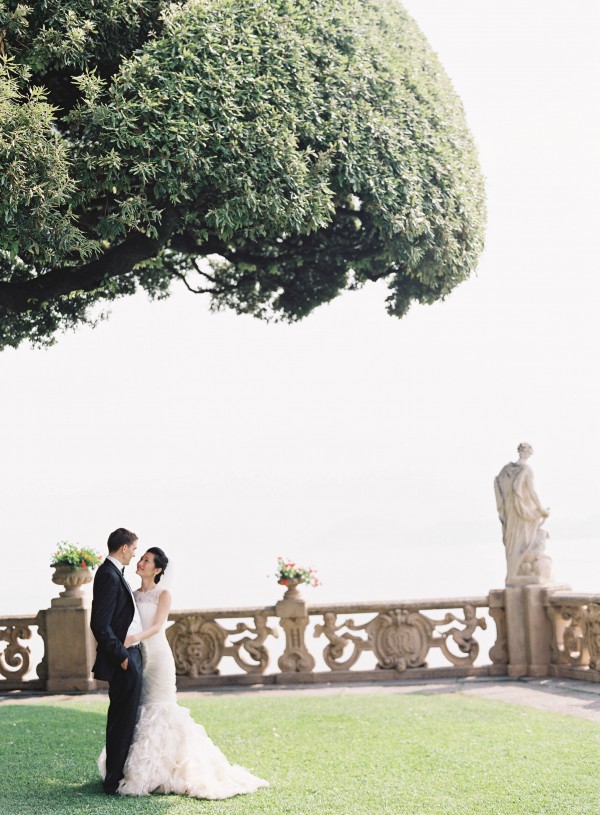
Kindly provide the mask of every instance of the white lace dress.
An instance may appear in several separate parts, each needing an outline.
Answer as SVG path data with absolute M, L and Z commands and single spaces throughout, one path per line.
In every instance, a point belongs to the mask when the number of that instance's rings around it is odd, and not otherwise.
M 188 709 L 178 706 L 176 699 L 175 666 L 171 650 L 163 628 L 159 633 L 141 642 L 143 663 L 141 700 L 133 740 L 124 769 L 124 776 L 118 788 L 119 794 L 142 796 L 153 792 L 185 795 L 204 799 L 225 799 L 239 794 L 255 792 L 258 788 L 268 786 L 268 782 L 256 777 L 243 767 L 230 764 L 224 755 L 208 736 L 203 726 L 194 722 Z M 144 630 L 152 625 L 162 588 L 158 587 L 148 592 L 134 591 Z M 99 760 L 99 768 L 104 778 L 104 751 Z

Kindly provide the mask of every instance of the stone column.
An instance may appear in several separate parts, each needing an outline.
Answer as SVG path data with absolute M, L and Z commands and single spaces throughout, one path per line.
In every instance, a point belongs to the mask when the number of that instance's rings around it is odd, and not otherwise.
M 46 689 L 53 692 L 62 691 L 67 692 L 96 690 L 96 682 L 91 674 L 91 670 L 95 657 L 95 641 L 90 629 L 90 601 L 85 595 L 74 597 L 60 597 L 52 599 L 50 608 L 45 612 L 47 636 L 46 644 L 47 652 L 47 678 Z
M 540 677 L 549 675 L 552 658 L 552 625 L 548 617 L 545 606 L 545 596 L 549 585 L 526 585 L 522 586 L 508 586 L 505 590 L 505 598 L 508 658 L 508 675 L 514 678 L 524 676 Z M 553 590 L 569 589 L 567 587 L 552 585 Z
M 280 618 L 280 623 L 285 633 L 286 640 L 285 651 L 278 661 L 279 669 L 285 673 L 291 672 L 298 673 L 311 672 L 316 664 L 312 655 L 308 652 L 305 642 L 305 630 L 309 622 L 306 603 L 302 597 L 298 596 L 280 601 L 275 606 L 276 615 Z

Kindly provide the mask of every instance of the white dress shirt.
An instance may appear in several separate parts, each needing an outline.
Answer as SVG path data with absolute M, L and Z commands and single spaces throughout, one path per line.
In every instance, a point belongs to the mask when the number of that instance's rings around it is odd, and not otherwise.
M 130 593 L 131 593 L 134 605 L 134 615 L 127 633 L 128 635 L 135 636 L 142 632 L 143 628 L 137 605 L 130 586 L 125 579 L 125 583 Z M 118 561 L 117 559 L 110 555 L 106 557 L 122 572 L 123 568 L 123 564 Z

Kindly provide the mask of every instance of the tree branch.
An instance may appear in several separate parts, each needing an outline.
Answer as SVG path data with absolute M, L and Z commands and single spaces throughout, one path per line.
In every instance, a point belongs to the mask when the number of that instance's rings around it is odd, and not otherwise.
M 157 238 L 150 238 L 138 232 L 131 232 L 121 244 L 108 250 L 100 257 L 82 266 L 52 269 L 32 279 L 12 283 L 4 281 L 0 282 L 0 306 L 15 313 L 23 313 L 33 310 L 41 302 L 55 299 L 75 291 L 89 292 L 99 288 L 108 280 L 125 275 L 130 272 L 141 262 L 155 257 L 171 235 L 176 226 L 178 220 L 174 210 L 165 210 Z
M 173 275 L 182 280 L 186 287 L 189 291 L 195 294 L 207 294 L 214 293 L 214 289 L 199 288 L 195 288 L 191 286 L 188 282 L 185 274 L 184 273 L 173 270 L 172 273 Z
M 173 236 L 171 243 L 171 248 L 175 251 L 195 256 L 213 254 L 222 254 L 227 248 L 227 244 L 213 236 L 209 236 L 204 242 L 199 243 L 193 232 L 187 231 Z

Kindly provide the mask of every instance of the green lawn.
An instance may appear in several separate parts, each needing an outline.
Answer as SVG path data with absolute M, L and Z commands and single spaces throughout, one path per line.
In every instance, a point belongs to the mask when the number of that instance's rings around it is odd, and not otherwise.
M 43 701 L 30 704 L 0 703 L 0 815 L 134 815 L 205 815 L 470 815 L 597 815 L 600 811 L 600 727 L 595 723 L 485 700 L 449 695 L 419 695 L 247 696 L 234 694 L 185 700 L 197 721 L 201 721 L 232 761 L 243 764 L 271 782 L 271 788 L 218 803 L 158 795 L 145 798 L 113 798 L 102 795 L 95 762 L 103 741 L 106 701 L 100 697 L 84 697 L 66 702 Z

